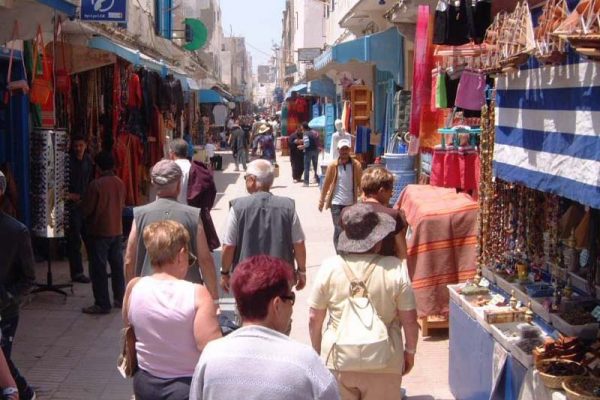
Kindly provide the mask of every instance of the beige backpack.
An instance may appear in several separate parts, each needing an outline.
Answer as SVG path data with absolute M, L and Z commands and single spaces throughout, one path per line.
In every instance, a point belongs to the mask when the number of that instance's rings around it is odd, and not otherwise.
M 391 344 L 388 333 L 388 328 L 378 314 L 369 296 L 366 283 L 375 268 L 377 260 L 381 257 L 376 256 L 369 264 L 362 279 L 357 279 L 344 259 L 344 271 L 350 283 L 350 293 L 345 302 L 340 321 L 336 333 L 336 337 L 328 357 L 332 358 L 334 369 L 340 371 L 364 371 L 381 369 L 387 367 L 392 354 Z

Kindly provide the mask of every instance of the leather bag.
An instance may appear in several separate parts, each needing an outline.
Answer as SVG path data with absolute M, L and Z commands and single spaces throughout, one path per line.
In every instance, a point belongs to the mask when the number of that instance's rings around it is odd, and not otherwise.
M 32 82 L 30 94 L 30 102 L 39 105 L 45 105 L 48 101 L 52 92 L 51 71 L 49 71 L 48 64 L 49 60 L 46 56 L 41 28 L 42 27 L 38 25 L 36 37 L 34 41 Z M 42 75 L 38 75 L 37 71 L 37 67 L 40 50 L 41 48 Z
M 21 92 L 26 95 L 29 91 L 29 86 L 27 78 L 27 71 L 24 62 L 24 55 L 21 56 L 21 61 L 24 75 L 24 79 L 16 80 L 11 80 L 12 76 L 12 68 L 14 57 L 14 47 L 11 47 L 9 61 L 9 65 L 7 75 L 7 89 L 11 95 L 16 94 L 16 92 Z M 17 20 L 14 23 L 12 35 L 10 42 L 18 38 L 18 33 L 19 25 Z
M 129 325 L 122 330 L 122 337 L 123 345 L 121 353 L 118 358 L 117 363 L 117 368 L 124 378 L 129 378 L 134 376 L 138 368 L 138 364 L 136 350 L 135 346 L 136 338 L 133 326 Z

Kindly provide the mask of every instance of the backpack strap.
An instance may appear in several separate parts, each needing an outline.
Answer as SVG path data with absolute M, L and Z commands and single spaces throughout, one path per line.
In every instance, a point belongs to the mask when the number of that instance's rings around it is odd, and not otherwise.
M 343 266 L 346 276 L 350 282 L 350 295 L 353 297 L 357 295 L 360 297 L 368 297 L 367 283 L 376 266 L 377 262 L 382 256 L 376 255 L 369 263 L 363 276 L 362 279 L 358 279 L 352 271 L 349 266 L 345 258 L 341 257 L 344 262 Z

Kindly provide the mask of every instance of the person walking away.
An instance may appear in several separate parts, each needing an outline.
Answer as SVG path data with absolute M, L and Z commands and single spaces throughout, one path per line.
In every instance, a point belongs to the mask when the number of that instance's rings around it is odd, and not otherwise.
M 293 134 L 289 136 L 288 141 L 290 152 L 290 160 L 292 169 L 292 173 L 293 181 L 296 183 L 300 182 L 302 179 L 304 168 L 304 154 L 301 148 L 300 148 L 303 142 L 302 137 L 303 133 L 302 129 L 299 127 Z
M 194 373 L 190 393 L 190 400 L 214 400 L 243 398 L 247 400 L 299 400 L 304 399 L 327 400 L 338 400 L 339 395 L 335 379 L 310 347 L 292 340 L 284 333 L 289 330 L 295 297 L 291 287 L 293 275 L 291 266 L 281 259 L 265 255 L 249 257 L 237 267 L 232 278 L 232 289 L 242 322 L 242 327 L 225 337 L 209 343 L 203 351 Z
M 258 131 L 259 135 L 257 140 L 257 144 L 261 150 L 261 158 L 270 161 L 271 163 L 275 163 L 276 157 L 274 138 L 272 134 L 271 129 L 267 125 L 263 125 Z
M 357 204 L 347 209 L 344 215 L 344 232 L 340 235 L 338 249 L 344 256 L 339 255 L 325 260 L 318 271 L 309 300 L 309 329 L 312 346 L 320 355 L 337 379 L 342 400 L 400 400 L 402 376 L 409 373 L 413 367 L 418 337 L 418 327 L 415 300 L 405 260 L 394 257 L 384 257 L 379 255 L 383 239 L 396 228 L 396 222 L 388 214 L 375 212 L 367 204 Z M 347 352 L 344 343 L 348 342 L 348 335 L 353 336 L 352 344 L 358 347 L 363 343 L 374 343 L 372 335 L 376 330 L 388 337 L 384 345 L 369 358 L 353 356 L 356 352 Z M 361 315 L 365 315 L 370 308 L 373 315 L 369 324 L 363 324 L 362 319 L 351 319 L 352 305 L 365 298 L 369 300 L 361 302 Z M 322 328 L 327 312 L 330 318 L 323 333 Z
M 230 139 L 230 143 L 234 157 L 235 171 L 239 171 L 239 166 L 240 162 L 245 172 L 247 168 L 247 160 L 249 145 L 249 139 L 243 130 L 242 130 L 237 121 L 236 121 L 232 129 Z
M 30 400 L 35 399 L 36 395 L 34 391 L 29 385 L 25 377 L 21 375 L 11 358 L 13 341 L 17 330 L 19 319 L 20 304 L 29 293 L 35 282 L 34 258 L 29 231 L 25 225 L 0 210 L 0 321 L 1 339 L 0 344 L 11 374 L 17 386 L 20 400 Z M 4 174 L 0 170 L 0 201 L 6 192 L 7 182 Z
M 100 176 L 91 182 L 84 198 L 83 207 L 83 212 L 88 228 L 89 267 L 94 299 L 94 304 L 88 307 L 83 308 L 82 312 L 88 314 L 110 314 L 111 305 L 108 287 L 108 278 L 106 270 L 106 263 L 110 264 L 114 308 L 121 308 L 125 286 L 123 267 L 122 238 L 123 231 L 122 220 L 122 212 L 125 205 L 126 190 L 123 182 L 114 173 L 114 160 L 112 154 L 102 150 L 96 157 L 96 165 L 100 171 Z
M 216 316 L 216 310 L 210 294 L 204 286 L 192 283 L 184 280 L 189 267 L 194 261 L 190 248 L 190 236 L 186 228 L 180 223 L 170 220 L 153 222 L 144 229 L 143 238 L 145 247 L 152 266 L 152 275 L 133 279 L 127 286 L 123 311 L 123 319 L 126 327 L 131 324 L 135 333 L 138 368 L 133 380 L 135 399 L 140 400 L 188 400 L 192 376 L 200 355 L 208 342 L 222 336 Z
M 403 210 L 390 208 L 389 202 L 393 193 L 394 175 L 385 168 L 381 166 L 367 168 L 362 174 L 361 183 L 361 190 L 363 194 L 362 203 L 369 206 L 373 211 L 388 214 L 396 221 L 396 226 L 395 230 L 385 237 L 382 243 L 380 254 L 386 256 L 395 256 L 402 260 L 407 259 L 406 230 L 408 226 Z M 342 222 L 344 213 L 349 208 L 346 208 L 340 217 Z
M 189 176 L 191 164 L 187 157 L 188 153 L 188 144 L 182 139 L 174 139 L 169 144 L 169 159 L 174 161 L 180 168 L 182 172 L 181 183 L 181 189 L 177 199 L 177 201 L 183 204 L 187 204 L 187 193 Z
M 67 252 L 72 282 L 87 283 L 91 281 L 84 273 L 81 250 L 82 240 L 85 244 L 86 237 L 84 218 L 81 207 L 81 201 L 87 190 L 89 183 L 93 180 L 94 168 L 91 156 L 86 152 L 87 146 L 85 138 L 81 136 L 75 136 L 72 140 L 72 148 L 69 157 L 69 192 L 67 196 L 67 206 L 69 222 L 66 233 L 67 245 Z
M 306 285 L 306 258 L 305 237 L 296 212 L 294 200 L 286 197 L 272 195 L 270 191 L 274 178 L 272 165 L 267 160 L 255 160 L 248 165 L 248 170 L 245 176 L 246 189 L 250 195 L 231 201 L 223 242 L 221 265 L 221 286 L 227 293 L 229 289 L 230 273 L 237 264 L 249 257 L 256 255 L 265 254 L 280 258 L 287 262 L 292 269 L 295 259 L 296 267 L 294 271 L 296 283 L 296 290 L 300 290 Z
M 341 232 L 340 216 L 344 208 L 356 203 L 360 192 L 360 185 L 362 173 L 362 168 L 360 162 L 350 156 L 350 142 L 346 139 L 338 141 L 339 158 L 331 162 L 327 169 L 325 178 L 320 196 L 319 205 L 319 212 L 330 207 L 334 229 L 334 233 L 333 240 L 336 251 L 339 236 Z
M 143 239 L 142 233 L 147 226 L 157 221 L 174 220 L 185 226 L 191 239 L 191 251 L 198 260 L 189 270 L 186 279 L 194 283 L 204 283 L 214 299 L 218 300 L 218 294 L 214 261 L 208 245 L 200 214 L 201 211 L 197 208 L 182 204 L 176 200 L 180 190 L 182 172 L 178 165 L 172 160 L 161 160 L 153 166 L 151 173 L 151 181 L 157 192 L 157 197 L 155 201 L 146 205 L 134 208 L 134 219 L 128 240 L 125 258 L 125 277 L 127 283 L 136 276 L 146 276 L 152 273 L 150 260 Z
M 302 124 L 303 130 L 304 164 L 304 182 L 303 186 L 309 186 L 310 167 L 312 162 L 314 172 L 314 182 L 318 184 L 318 158 L 320 146 L 319 134 L 315 131 L 310 129 L 308 123 L 305 122 Z

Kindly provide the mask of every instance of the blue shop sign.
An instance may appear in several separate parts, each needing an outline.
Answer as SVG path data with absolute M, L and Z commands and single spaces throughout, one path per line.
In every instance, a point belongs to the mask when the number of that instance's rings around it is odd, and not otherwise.
M 96 22 L 114 22 L 123 23 L 127 22 L 127 0 L 81 0 L 81 20 Z

